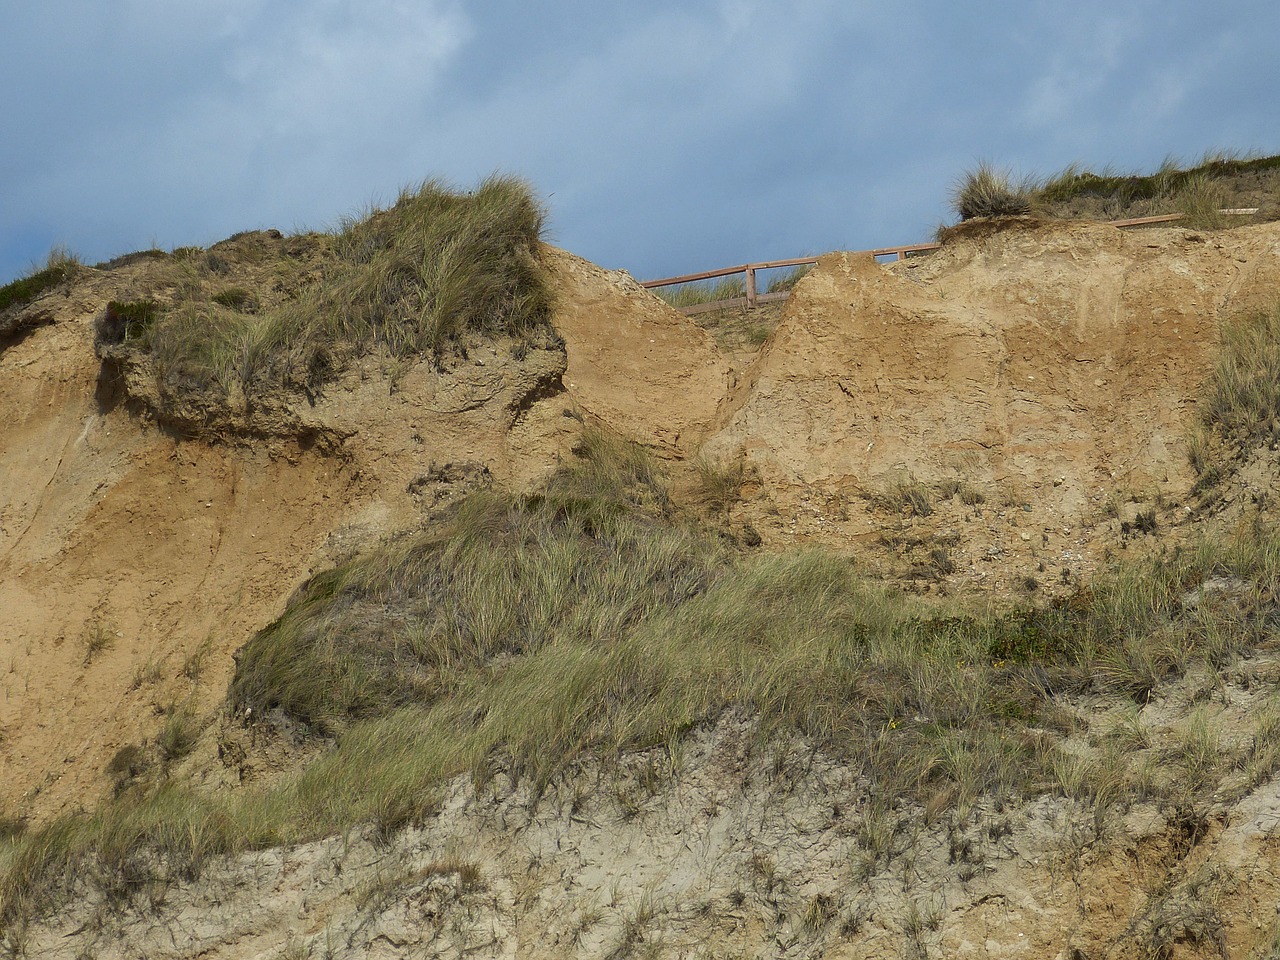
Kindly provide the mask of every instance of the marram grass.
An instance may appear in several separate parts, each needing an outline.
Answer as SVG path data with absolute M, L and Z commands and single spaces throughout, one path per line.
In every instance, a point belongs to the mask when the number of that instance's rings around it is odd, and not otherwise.
M 0 924 L 14 924 L 55 904 L 71 875 L 88 877 L 120 895 L 148 878 L 192 876 L 211 855 L 329 835 L 368 822 L 387 832 L 431 815 L 449 778 L 467 774 L 482 782 L 498 768 L 540 786 L 584 760 L 671 744 L 730 709 L 757 720 L 761 736 L 803 735 L 816 747 L 855 766 L 888 799 L 969 801 L 984 791 L 1023 796 L 1046 791 L 1107 798 L 1131 787 L 1116 764 L 1071 764 L 1043 738 L 1054 695 L 1065 691 L 1110 690 L 1141 703 L 1160 685 L 1200 662 L 1219 666 L 1273 636 L 1266 606 L 1280 584 L 1280 535 L 1262 529 L 1120 567 L 1071 600 L 1047 608 L 977 614 L 933 607 L 865 579 L 847 557 L 820 549 L 739 556 L 711 532 L 680 522 L 665 498 L 660 475 L 638 448 L 594 434 L 579 465 L 563 470 L 539 496 L 519 500 L 484 493 L 465 505 L 448 530 L 392 544 L 313 581 L 280 620 L 244 647 L 230 694 L 231 703 L 276 710 L 334 741 L 309 765 L 273 787 L 212 795 L 171 783 L 134 788 L 93 815 L 10 836 L 0 847 Z M 1186 601 L 1209 576 L 1236 577 L 1249 591 L 1228 603 Z
M 314 388 L 336 373 L 356 354 L 380 350 L 395 358 L 435 353 L 469 332 L 520 335 L 547 326 L 551 305 L 551 291 L 538 254 L 546 213 L 526 182 L 516 178 L 493 176 L 468 193 L 457 192 L 434 180 L 404 192 L 393 206 L 347 222 L 324 244 L 329 253 L 321 278 L 278 307 L 262 311 L 238 289 L 206 290 L 204 261 L 176 262 L 176 298 L 134 347 L 151 358 L 162 392 L 172 395 L 212 389 L 249 395 L 269 387 Z

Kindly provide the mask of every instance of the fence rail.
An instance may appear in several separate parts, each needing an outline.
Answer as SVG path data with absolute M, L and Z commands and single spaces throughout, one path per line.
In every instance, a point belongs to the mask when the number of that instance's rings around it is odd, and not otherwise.
M 651 289 L 745 274 L 745 296 L 675 308 L 688 315 L 741 306 L 752 308 L 761 304 L 785 300 L 791 291 L 759 294 L 757 290 L 757 271 L 815 264 L 819 258 L 815 256 L 750 263 L 691 274 L 641 282 L 641 286 Z M 855 255 L 870 255 L 875 258 L 891 256 L 898 260 L 906 259 L 908 255 L 928 252 L 939 248 L 941 243 L 929 242 L 877 248 L 871 250 L 855 251 Z M 1109 225 L 1121 228 L 1171 222 L 1184 218 L 1182 213 L 1107 221 Z M 1258 212 L 1258 208 L 1220 209 L 1222 215 L 1251 215 Z

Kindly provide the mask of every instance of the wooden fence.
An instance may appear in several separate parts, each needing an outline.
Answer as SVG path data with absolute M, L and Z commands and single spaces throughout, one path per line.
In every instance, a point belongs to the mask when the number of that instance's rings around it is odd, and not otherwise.
M 687 315 L 742 306 L 753 308 L 761 304 L 783 300 L 790 296 L 790 291 L 760 294 L 757 288 L 757 271 L 816 264 L 819 257 L 804 257 L 745 264 L 692 274 L 641 282 L 642 287 L 651 289 L 713 279 L 745 273 L 745 296 L 676 308 Z M 893 257 L 897 260 L 906 259 L 908 255 L 926 253 L 939 248 L 939 243 L 932 242 L 886 247 L 853 252 L 857 255 L 869 255 L 875 258 Z M 1109 225 L 1121 228 L 1170 222 L 1182 219 L 1182 213 L 1108 221 Z M 1227 209 L 1218 211 L 1225 215 L 1250 215 L 1257 212 L 1257 208 Z

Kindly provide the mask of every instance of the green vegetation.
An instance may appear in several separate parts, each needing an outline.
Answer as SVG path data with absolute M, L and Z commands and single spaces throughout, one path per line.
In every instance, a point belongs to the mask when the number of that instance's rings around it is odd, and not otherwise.
M 692 306 L 741 298 L 746 296 L 745 280 L 740 276 L 729 276 L 712 281 L 687 283 L 674 286 L 656 288 L 656 295 L 670 305 L 677 308 Z
M 927 485 L 912 476 L 907 476 L 891 483 L 883 490 L 872 495 L 871 500 L 876 507 L 894 513 L 908 512 L 913 516 L 922 517 L 932 515 L 934 508 L 934 494 Z M 944 486 L 943 492 L 945 496 L 951 496 L 949 484 Z
M 744 277 L 735 275 L 709 281 L 693 282 L 672 286 L 655 288 L 653 292 L 661 299 L 673 307 L 680 308 L 737 299 L 746 298 L 746 283 Z M 811 266 L 803 265 L 774 276 L 768 284 L 764 292 L 768 294 L 790 291 L 806 275 L 812 270 Z
M 1194 166 L 1185 169 L 1176 158 L 1168 157 L 1155 173 L 1126 175 L 1107 170 L 1097 173 L 1074 164 L 1038 185 L 1035 190 L 1036 200 L 1041 203 L 1061 203 L 1082 196 L 1101 198 L 1127 205 L 1176 195 L 1185 188 L 1199 189 L 1198 183 L 1237 174 L 1276 169 L 1280 169 L 1280 156 L 1260 157 L 1241 156 L 1227 152 L 1208 153 Z
M 1220 182 L 1206 173 L 1199 173 L 1182 180 L 1168 195 L 1176 211 L 1182 215 L 1181 224 L 1200 230 L 1219 229 L 1227 224 L 1229 217 L 1220 211 L 1227 205 L 1227 194 Z
M 9 839 L 0 848 L 0 924 L 12 923 L 51 900 L 71 876 L 90 876 L 122 897 L 149 878 L 190 876 L 214 853 L 320 836 L 370 821 L 386 832 L 430 815 L 448 778 L 467 773 L 482 782 L 498 768 L 541 785 L 583 759 L 671 743 L 730 709 L 756 719 L 761 737 L 798 735 L 852 764 L 887 798 L 967 804 L 986 790 L 1009 797 L 1054 790 L 1089 799 L 1160 789 L 1147 769 L 1065 755 L 1055 744 L 1059 694 L 1106 689 L 1143 703 L 1162 684 L 1201 663 L 1218 667 L 1275 635 L 1266 612 L 1280 581 L 1280 534 L 1258 529 L 1120 567 L 1071 599 L 1037 609 L 980 613 L 913 600 L 864 578 L 845 556 L 821 551 L 738 555 L 714 532 L 684 522 L 674 512 L 654 464 L 636 447 L 589 432 L 578 463 L 562 470 L 537 497 L 513 498 L 483 491 L 462 505 L 446 530 L 415 534 L 313 579 L 281 618 L 243 648 L 228 699 L 238 715 L 276 710 L 334 743 L 299 773 L 270 787 L 216 796 L 137 776 L 137 756 L 120 761 L 119 797 L 88 818 L 63 820 Z M 1176 790 L 1211 781 L 1212 729 L 1195 719 L 1179 743 L 1178 767 L 1192 774 Z M 189 750 L 195 720 L 176 710 L 157 747 L 170 760 Z M 1226 603 L 1207 595 L 1185 601 L 1209 577 L 1232 577 L 1243 586 Z M 1259 725 L 1258 770 L 1275 765 L 1274 721 Z
M 1198 420 L 1187 437 L 1187 457 L 1197 477 L 1192 493 L 1205 497 L 1234 471 L 1233 462 L 1249 456 L 1257 448 L 1280 443 L 1280 304 L 1269 309 L 1243 315 L 1223 324 L 1217 361 L 1205 385 L 1198 411 Z
M 226 288 L 214 294 L 211 299 L 215 303 L 228 308 L 242 312 L 254 312 L 257 308 L 256 299 L 252 293 L 245 288 Z
M 206 278 L 226 272 L 226 259 L 216 252 L 187 252 L 170 260 L 177 290 L 172 301 L 130 347 L 151 360 L 164 394 L 237 388 L 248 394 L 271 385 L 312 389 L 359 353 L 379 349 L 396 358 L 439 351 L 469 331 L 523 335 L 546 326 L 552 297 L 537 254 L 546 213 L 522 180 L 494 176 L 484 181 L 473 193 L 457 193 L 433 180 L 402 194 L 394 206 L 346 222 L 327 242 L 323 278 L 297 290 L 294 297 L 275 307 L 259 311 L 247 291 L 220 286 L 212 291 Z M 120 333 L 108 316 L 98 334 L 101 345 L 121 344 Z
M 694 462 L 703 498 L 712 509 L 725 514 L 739 498 L 742 486 L 747 481 L 748 471 L 745 461 L 741 458 L 736 458 L 726 461 L 718 461 L 706 456 L 701 456 Z
M 1246 315 L 1223 325 L 1218 360 L 1208 381 L 1206 396 L 1200 407 L 1200 419 L 1202 424 L 1222 437 L 1236 441 L 1244 451 L 1280 438 L 1280 305 L 1269 310 Z
M 1114 219 L 1180 213 L 1183 224 L 1198 229 L 1217 229 L 1233 219 L 1219 212 L 1231 204 L 1231 179 L 1280 170 L 1280 156 L 1258 157 L 1221 152 L 1208 154 L 1189 168 L 1170 156 L 1153 174 L 1121 174 L 1109 169 L 1096 173 L 1076 163 L 1045 179 L 1029 176 L 1016 181 L 1010 172 L 984 162 L 962 176 L 952 191 L 952 206 L 963 221 L 979 217 L 1003 217 L 1031 214 L 1047 217 Z M 939 229 L 940 240 L 950 234 L 947 226 Z
M 55 247 L 49 254 L 44 267 L 34 270 L 26 276 L 0 287 L 0 311 L 27 303 L 52 288 L 71 281 L 81 266 L 79 260 L 63 247 Z
M 96 324 L 96 339 L 100 343 L 125 344 L 146 339 L 161 311 L 159 306 L 154 300 L 128 301 L 110 301 Z
M 174 762 L 186 756 L 195 746 L 200 730 L 199 719 L 190 704 L 179 706 L 175 705 L 169 708 L 166 721 L 157 737 L 156 744 L 162 759 L 167 762 Z
M 998 169 L 983 161 L 975 170 L 966 172 L 952 190 L 951 201 L 952 207 L 962 220 L 1025 215 L 1031 212 L 1031 196 L 1032 184 L 1026 181 L 1015 184 L 1009 171 Z
M 772 278 L 764 291 L 769 294 L 790 291 L 806 276 L 812 271 L 813 265 L 801 265 L 786 271 Z
M 114 646 L 118 633 L 113 624 L 105 621 L 97 621 L 87 626 L 83 642 L 84 650 L 83 665 L 88 666 L 102 653 Z
M 473 496 L 443 532 L 422 534 L 315 578 L 287 613 L 246 645 L 231 690 L 232 701 L 260 712 L 279 706 L 297 720 L 329 733 L 350 719 L 383 714 L 402 706 L 429 704 L 453 691 L 455 683 L 497 659 L 535 656 L 549 646 L 594 648 L 622 635 L 657 609 L 669 608 L 706 589 L 722 554 L 716 546 L 683 526 L 664 523 L 639 509 L 644 502 L 657 506 L 666 499 L 650 463 L 637 450 L 589 433 L 584 467 L 555 479 L 543 495 L 522 502 L 488 492 Z

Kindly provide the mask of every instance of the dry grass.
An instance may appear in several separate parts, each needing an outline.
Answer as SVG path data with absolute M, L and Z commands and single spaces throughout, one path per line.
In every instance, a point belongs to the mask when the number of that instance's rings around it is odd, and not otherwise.
M 173 301 L 144 325 L 122 326 L 106 315 L 99 327 L 99 348 L 127 346 L 149 359 L 164 394 L 214 390 L 253 393 L 275 386 L 310 390 L 328 379 L 356 354 L 378 350 L 397 358 L 438 352 L 469 331 L 521 335 L 547 327 L 551 294 L 537 253 L 546 213 L 524 181 L 495 175 L 468 193 L 454 192 L 435 180 L 403 193 L 391 208 L 346 221 L 336 234 L 323 240 L 327 258 L 322 280 L 299 288 L 295 297 L 271 309 L 261 309 L 251 292 L 215 282 L 228 264 L 216 251 L 172 260 L 168 265 L 177 292 Z
M 1194 164 L 1185 164 L 1175 157 L 1168 157 L 1153 174 L 1124 174 L 1109 168 L 1094 172 L 1074 163 L 1058 173 L 1032 185 L 1032 204 L 1036 212 L 1047 216 L 1116 218 L 1178 213 L 1184 214 L 1186 225 L 1199 229 L 1214 229 L 1228 224 L 1233 219 L 1219 214 L 1220 208 L 1233 205 L 1230 191 L 1231 177 L 1253 175 L 1280 168 L 1280 156 L 1263 157 L 1242 155 L 1226 151 L 1209 152 Z
M 1200 407 L 1200 420 L 1205 427 L 1234 442 L 1245 452 L 1262 443 L 1280 439 L 1280 304 L 1270 310 L 1245 316 L 1223 325 L 1218 360 L 1207 384 L 1206 395 Z
M 1031 182 L 1025 181 L 1016 183 L 1009 171 L 999 169 L 983 161 L 976 169 L 966 172 L 951 190 L 951 206 L 962 220 L 1005 217 L 1025 215 L 1031 213 Z
M 765 292 L 770 294 L 775 293 L 792 291 L 798 283 L 815 268 L 811 265 L 801 265 L 785 271 L 771 278 L 766 287 Z
M 741 490 L 748 477 L 746 462 L 741 458 L 719 461 L 706 456 L 699 456 L 695 462 L 696 471 L 703 499 L 714 510 L 725 513 L 740 499 Z
M 673 307 L 679 308 L 741 298 L 746 296 L 745 280 L 739 276 L 730 276 L 711 281 L 686 283 L 674 286 L 656 288 L 655 292 L 658 297 Z
M 912 516 L 923 517 L 931 515 L 934 510 L 934 492 L 925 484 L 911 475 L 894 481 L 881 490 L 872 494 L 871 501 L 876 507 L 894 513 L 908 513 Z
M 1220 212 L 1227 204 L 1227 193 L 1221 184 L 1207 173 L 1198 173 L 1182 180 L 1170 196 L 1177 213 L 1184 215 L 1181 223 L 1192 228 L 1204 230 L 1219 229 L 1228 223 L 1229 217 Z
M 431 815 L 449 778 L 468 773 L 482 782 L 498 767 L 542 785 L 584 759 L 671 743 L 730 709 L 756 717 L 761 737 L 803 735 L 811 744 L 854 765 L 880 796 L 923 801 L 942 796 L 963 807 L 985 792 L 1014 797 L 1053 790 L 1102 801 L 1138 788 L 1115 761 L 1073 761 L 1059 753 L 1044 731 L 1056 714 L 1054 696 L 1093 687 L 1127 693 L 1137 703 L 1196 663 L 1220 665 L 1270 636 L 1265 612 L 1280 580 L 1280 536 L 1260 530 L 1125 566 L 1070 600 L 1040 609 L 977 615 L 924 604 L 864 579 L 846 557 L 824 551 L 736 556 L 717 537 L 674 518 L 655 467 L 638 447 L 589 434 L 581 462 L 558 475 L 540 496 L 517 500 L 481 493 L 463 506 L 447 531 L 411 537 L 315 579 L 281 618 L 242 650 L 231 702 L 276 710 L 334 736 L 335 744 L 294 776 L 262 790 L 210 796 L 166 784 L 137 788 L 89 818 L 65 821 L 11 839 L 0 859 L 0 922 L 11 923 L 58 900 L 68 876 L 88 876 L 123 897 L 150 877 L 190 876 L 210 856 L 231 850 L 323 836 L 366 822 L 388 832 Z M 1207 781 L 1214 769 L 1212 728 L 1192 723 L 1178 746 L 1181 767 Z M 1249 588 L 1230 602 L 1184 605 L 1183 596 L 1210 576 L 1235 577 Z M 888 809 L 867 816 L 867 850 L 876 863 L 892 849 L 894 816 Z M 1274 763 L 1270 728 L 1260 729 L 1257 768 Z
M 71 282 L 81 267 L 81 263 L 77 257 L 64 247 L 58 246 L 52 249 L 42 267 L 34 268 L 26 275 L 0 287 L 0 312 L 25 304 L 51 289 Z
M 679 308 L 742 298 L 746 298 L 746 282 L 744 276 L 733 275 L 707 281 L 699 281 L 653 289 L 654 294 L 670 305 Z M 813 268 L 808 265 L 802 265 L 772 275 L 763 291 L 770 294 L 791 291 Z

